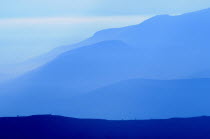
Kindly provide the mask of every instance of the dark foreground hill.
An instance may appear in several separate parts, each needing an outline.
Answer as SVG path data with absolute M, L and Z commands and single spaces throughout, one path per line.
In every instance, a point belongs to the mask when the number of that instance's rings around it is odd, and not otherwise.
M 20 117 L 6 118 L 0 118 L 0 138 L 3 139 L 210 139 L 210 117 L 184 118 L 177 118 L 165 120 L 149 120 L 113 121 L 103 120 L 77 119 L 57 116 L 47 115 L 41 116 Z

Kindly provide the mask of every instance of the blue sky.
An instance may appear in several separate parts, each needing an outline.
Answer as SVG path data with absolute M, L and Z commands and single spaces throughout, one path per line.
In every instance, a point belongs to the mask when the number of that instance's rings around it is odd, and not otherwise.
M 180 14 L 207 8 L 210 8 L 210 0 L 81 0 L 83 1 L 75 0 L 5 0 L 0 2 L 0 66 L 7 64 L 11 64 L 24 61 L 47 52 L 56 47 L 77 42 L 90 36 L 95 32 L 102 29 L 116 27 L 120 27 L 139 23 L 154 15 L 161 14 Z
M 137 15 L 141 14 L 145 15 L 164 14 L 176 14 L 193 11 L 210 7 L 210 0 L 81 0 L 83 1 L 75 0 L 6 0 L 0 2 L 0 9 L 1 17 L 29 17 L 52 16 L 64 16 L 93 15 L 101 16 L 104 15 L 108 16 L 113 15 L 133 15 L 133 14 Z

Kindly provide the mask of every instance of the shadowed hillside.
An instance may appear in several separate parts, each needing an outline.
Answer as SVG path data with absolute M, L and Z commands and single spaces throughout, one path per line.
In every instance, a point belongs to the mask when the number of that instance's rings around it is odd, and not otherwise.
M 6 118 L 0 118 L 0 138 L 3 139 L 210 139 L 210 117 L 203 117 L 180 119 L 179 118 L 164 120 L 148 120 L 142 121 L 138 120 L 124 121 L 112 121 L 102 120 L 78 119 L 56 116 L 47 115 L 43 116 L 38 116 Z

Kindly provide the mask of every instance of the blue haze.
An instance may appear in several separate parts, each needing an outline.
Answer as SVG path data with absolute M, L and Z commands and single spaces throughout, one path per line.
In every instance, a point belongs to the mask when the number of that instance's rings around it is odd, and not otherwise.
M 121 28 L 109 29 L 100 31 L 90 38 L 73 46 L 72 45 L 59 48 L 60 53 L 51 53 L 56 56 L 46 64 L 14 80 L 0 86 L 1 98 L 0 104 L 1 111 L 0 115 L 23 115 L 42 113 L 60 114 L 70 116 L 118 119 L 122 119 L 126 118 L 130 119 L 137 118 L 145 119 L 152 118 L 164 118 L 190 116 L 206 115 L 210 115 L 208 97 L 209 99 L 209 79 L 200 79 L 200 73 L 206 72 L 210 70 L 209 62 L 210 58 L 209 38 L 210 34 L 210 30 L 209 26 L 210 22 L 210 9 L 207 9 L 199 11 L 176 16 L 163 15 L 154 17 L 140 24 Z M 206 77 L 210 77 L 209 74 L 205 73 Z M 74 50 L 69 49 L 74 46 Z
M 186 12 L 194 11 L 210 7 L 210 1 L 208 0 L 163 0 L 146 0 L 148 1 L 142 0 L 113 0 L 85 0 L 81 1 L 69 0 L 29 0 L 31 1 L 25 0 L 14 1 L 12 0 L 8 0 L 6 1 L 1 1 L 1 5 L 0 9 L 1 17 L 37 17 L 62 16 L 77 15 L 75 16 L 82 15 L 120 15 L 135 15 L 141 15 L 172 14 L 178 14 Z
M 137 22 L 137 18 L 131 19 L 127 19 L 127 22 L 121 20 L 117 20 L 115 16 L 140 16 L 145 17 L 161 14 L 181 14 L 187 12 L 203 9 L 209 7 L 210 1 L 208 0 L 168 0 L 129 0 L 131 1 L 123 0 L 124 1 L 118 0 L 113 1 L 109 0 L 83 0 L 82 2 L 73 0 L 23 0 L 14 1 L 14 0 L 0 1 L 0 66 L 0 73 L 4 76 L 15 76 L 10 74 L 18 73 L 25 70 L 14 70 L 16 69 L 14 64 L 26 61 L 32 58 L 46 53 L 55 48 L 63 45 L 75 43 L 92 35 L 93 32 L 106 28 L 115 27 L 119 27 L 138 23 Z M 82 17 L 86 18 L 95 16 L 100 17 L 114 16 L 112 19 L 116 19 L 115 23 L 108 23 L 110 21 L 86 23 L 70 25 L 68 24 L 51 25 L 54 23 L 48 24 L 43 24 L 37 23 L 29 24 L 24 20 L 30 19 L 34 20 L 39 19 L 58 18 L 71 17 L 75 18 Z M 23 20 L 21 24 L 17 24 L 17 20 Z M 6 20 L 12 20 L 8 23 Z

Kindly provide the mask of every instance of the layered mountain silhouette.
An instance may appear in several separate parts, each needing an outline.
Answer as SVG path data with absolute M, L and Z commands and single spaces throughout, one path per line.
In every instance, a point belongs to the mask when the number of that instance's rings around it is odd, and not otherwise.
M 98 89 L 87 94 L 72 98 L 68 103 L 64 103 L 67 107 L 63 107 L 59 113 L 64 115 L 67 113 L 62 113 L 62 111 L 68 112 L 70 113 L 66 115 L 71 115 L 75 117 L 86 118 L 98 118 L 102 117 L 106 119 L 131 119 L 135 118 L 139 119 L 158 118 L 164 119 L 170 117 L 187 117 L 205 115 L 210 115 L 209 107 L 210 89 L 210 79 L 193 79 L 171 80 L 150 80 L 134 79 L 113 84 L 103 88 Z
M 200 11 L 177 16 L 162 15 L 154 17 L 138 25 L 115 29 L 109 29 L 98 32 L 92 37 L 76 45 L 61 47 L 49 54 L 47 59 L 43 58 L 45 64 L 12 81 L 5 83 L 0 86 L 0 106 L 1 110 L 0 115 L 51 113 L 73 116 L 95 118 L 107 118 L 111 119 L 126 118 L 165 118 L 177 116 L 185 116 L 209 114 L 208 105 L 207 101 L 209 88 L 209 79 L 190 79 L 186 80 L 183 78 L 196 78 L 198 72 L 208 71 L 210 67 L 208 63 L 210 59 L 210 41 L 208 37 L 210 34 L 209 26 L 210 20 L 210 9 Z
M 133 80 L 122 81 L 106 87 L 100 88 L 90 92 L 72 97 L 68 94 L 64 94 L 60 90 L 56 95 L 56 92 L 39 92 L 33 91 L 27 94 L 14 95 L 10 98 L 1 97 L 1 106 L 1 115 L 12 115 L 19 114 L 30 115 L 36 113 L 50 113 L 81 118 L 86 118 L 121 119 L 142 119 L 159 118 L 163 119 L 171 117 L 187 117 L 205 115 L 210 115 L 209 106 L 210 79 L 193 79 L 171 80 L 153 80 L 131 79 Z
M 0 118 L 0 138 L 5 139 L 12 139 L 16 138 L 27 139 L 42 139 L 46 138 L 53 139 L 67 139 L 71 138 L 76 139 L 123 139 L 170 139 L 168 138 L 179 139 L 183 138 L 192 139 L 209 139 L 210 137 L 209 133 L 210 127 L 210 118 L 208 117 L 184 118 L 176 118 L 164 120 L 135 120 L 125 121 L 127 120 L 117 121 L 98 120 L 92 119 L 79 119 L 64 117 L 48 115 L 33 115 L 35 116 L 24 117 L 20 117 Z
M 210 9 L 207 9 L 199 11 L 176 16 L 162 15 L 156 16 L 147 20 L 141 24 L 120 28 L 116 28 L 103 30 L 96 33 L 90 38 L 77 44 L 70 45 L 59 47 L 55 49 L 47 54 L 22 64 L 20 69 L 24 71 L 30 70 L 38 67 L 54 59 L 61 54 L 67 51 L 81 47 L 98 43 L 102 41 L 113 40 L 119 40 L 131 46 L 134 46 L 144 53 L 145 57 L 144 58 L 145 62 L 151 63 L 151 65 L 157 62 L 160 62 L 159 67 L 156 66 L 156 70 L 160 71 L 164 69 L 168 70 L 166 75 L 162 73 L 158 77 L 157 75 L 153 76 L 143 75 L 147 78 L 181 78 L 184 76 L 189 76 L 198 70 L 205 71 L 208 66 L 204 63 L 208 62 L 208 58 L 209 47 L 210 43 L 208 37 L 210 34 L 209 26 L 210 22 L 209 18 L 210 14 Z M 174 73 L 169 73 L 172 69 L 177 70 L 182 70 L 180 71 L 171 71 Z M 168 62 L 164 59 L 167 55 Z M 191 64 L 189 69 L 187 63 Z M 173 66 L 170 70 L 166 68 Z M 199 63 L 202 62 L 199 66 L 195 63 Z M 178 65 L 175 63 L 181 63 Z M 164 67 L 160 69 L 160 67 Z
M 208 36 L 210 31 L 208 26 L 210 22 L 209 18 L 210 14 L 210 9 L 207 9 L 199 11 L 185 14 L 176 16 L 162 15 L 156 16 L 147 20 L 141 24 L 122 28 L 111 29 L 103 30 L 98 32 L 92 37 L 84 42 L 92 42 L 108 40 L 121 40 L 127 43 L 137 47 L 141 47 L 150 49 L 153 48 L 161 49 L 161 47 L 182 47 L 186 48 L 192 47 L 190 48 L 199 47 L 204 47 L 209 45 Z

